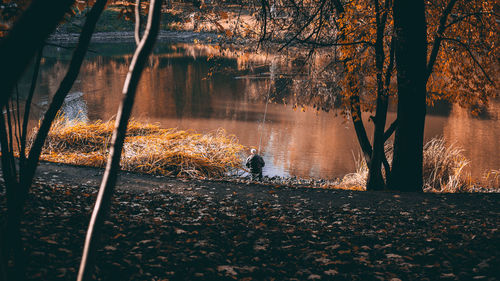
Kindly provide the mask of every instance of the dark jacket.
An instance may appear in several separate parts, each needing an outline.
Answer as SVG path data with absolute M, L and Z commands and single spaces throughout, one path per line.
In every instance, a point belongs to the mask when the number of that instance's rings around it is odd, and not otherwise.
M 258 174 L 262 172 L 262 169 L 265 165 L 265 163 L 263 159 L 260 155 L 256 154 L 249 156 L 246 161 L 246 165 L 249 169 L 250 168 L 251 173 Z

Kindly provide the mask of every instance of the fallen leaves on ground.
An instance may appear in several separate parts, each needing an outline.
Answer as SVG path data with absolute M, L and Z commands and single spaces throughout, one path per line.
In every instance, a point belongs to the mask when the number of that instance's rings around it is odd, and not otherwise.
M 439 278 L 449 280 L 497 280 L 500 251 L 498 194 L 472 195 L 401 194 L 396 197 L 388 193 L 379 193 L 285 188 L 194 180 L 182 183 L 190 188 L 159 188 L 146 192 L 118 189 L 103 234 L 103 243 L 98 252 L 96 275 L 98 280 L 278 280 L 286 279 L 307 280 L 420 280 Z M 29 258 L 28 273 L 29 280 L 75 280 L 86 229 L 97 190 L 96 186 L 82 184 L 78 186 L 51 183 L 37 182 L 30 197 L 23 225 L 23 237 Z

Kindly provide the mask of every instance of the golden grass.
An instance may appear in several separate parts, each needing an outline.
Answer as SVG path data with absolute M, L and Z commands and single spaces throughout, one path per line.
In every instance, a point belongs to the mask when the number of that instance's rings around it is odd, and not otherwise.
M 481 184 L 486 187 L 489 188 L 496 189 L 500 189 L 500 170 L 490 170 L 484 174 L 482 179 L 481 180 Z
M 464 174 L 464 168 L 470 163 L 463 155 L 463 150 L 454 144 L 446 144 L 443 138 L 434 138 L 425 144 L 423 152 L 423 182 L 425 191 L 436 192 L 453 192 L 468 191 L 470 184 L 466 183 L 466 178 Z
M 476 184 L 484 188 L 495 189 L 500 188 L 500 171 L 494 170 L 487 172 L 479 183 L 474 183 L 465 172 L 465 167 L 470 163 L 463 155 L 463 150 L 454 144 L 447 144 L 443 138 L 434 138 L 425 144 L 423 152 L 423 179 L 424 191 L 429 192 L 444 192 L 448 193 L 463 192 L 473 192 L 482 189 L 477 189 Z M 345 175 L 338 187 L 344 189 L 358 190 L 362 187 L 366 187 L 366 181 L 368 174 L 368 168 L 364 159 L 361 155 L 354 157 L 356 172 Z M 392 161 L 392 145 L 386 145 L 386 155 L 389 161 Z
M 220 129 L 215 132 L 206 134 L 198 134 L 193 132 L 174 129 L 162 129 L 156 125 L 130 121 L 122 155 L 121 166 L 123 170 L 133 171 L 158 175 L 202 177 L 220 177 L 233 170 L 241 167 L 243 146 L 239 144 L 237 138 Z M 115 121 L 104 122 L 98 121 L 92 123 L 76 122 L 68 122 L 63 118 L 59 118 L 54 123 L 48 136 L 41 156 L 41 160 L 79 165 L 99 167 L 105 167 L 110 141 Z
M 368 174 L 368 168 L 364 158 L 360 153 L 356 156 L 353 154 L 356 170 L 355 172 L 347 174 L 342 178 L 339 185 L 335 187 L 341 189 L 354 190 L 366 190 L 366 181 Z

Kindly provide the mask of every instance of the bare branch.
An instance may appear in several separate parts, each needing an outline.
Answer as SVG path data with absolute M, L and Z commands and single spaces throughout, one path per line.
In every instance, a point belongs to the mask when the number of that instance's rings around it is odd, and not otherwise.
M 141 0 L 136 0 L 135 11 L 135 25 L 134 36 L 136 44 L 138 46 L 141 40 L 141 16 Z
M 291 44 L 294 40 L 298 38 L 302 33 L 312 22 L 323 8 L 325 4 L 325 1 L 322 1 L 321 5 L 318 8 L 312 15 L 308 20 L 294 35 L 291 39 L 287 40 L 287 42 L 277 50 L 280 52 L 285 48 Z
M 427 82 L 432 71 L 440 48 L 443 34 L 445 30 L 446 24 L 448 17 L 457 1 L 458 0 L 450 0 L 444 10 L 440 18 L 440 22 L 437 31 L 429 59 L 426 69 L 425 82 Z

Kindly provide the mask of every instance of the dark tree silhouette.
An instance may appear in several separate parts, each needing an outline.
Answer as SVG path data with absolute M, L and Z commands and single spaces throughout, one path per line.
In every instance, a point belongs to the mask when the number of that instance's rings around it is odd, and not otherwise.
M 399 125 L 395 132 L 393 168 L 389 181 L 389 188 L 405 191 L 422 191 L 423 143 L 423 137 L 426 107 L 426 86 L 425 79 L 427 55 L 426 23 L 425 18 L 425 1 L 409 1 L 395 0 L 393 5 L 395 38 L 395 49 L 398 89 L 398 119 Z
M 11 118 L 11 108 L 8 103 L 1 107 L 6 113 L 7 119 L 0 113 L 0 139 L 2 151 L 2 168 L 7 194 L 7 213 L 6 224 L 2 230 L 2 264 L 3 272 L 7 272 L 7 263 L 12 253 L 14 268 L 13 276 L 3 276 L 12 280 L 24 280 L 24 274 L 25 260 L 21 240 L 20 225 L 24 207 L 34 176 L 42 148 L 51 125 L 74 82 L 78 74 L 98 19 L 106 4 L 107 0 L 98 0 L 89 12 L 69 67 L 65 76 L 51 102 L 35 138 L 34 142 L 31 146 L 28 158 L 25 160 L 26 130 L 34 87 L 36 71 L 33 78 L 33 82 L 25 106 L 24 119 L 21 126 L 19 114 L 16 118 Z M 20 164 L 18 174 L 14 156 L 14 140 L 19 144 Z M 43 40 L 39 43 L 32 42 L 40 53 Z M 51 21 L 45 18 L 37 25 L 45 25 L 44 21 Z M 21 20 L 31 15 L 21 15 Z M 17 44 L 27 42 L 18 39 Z M 29 51 L 20 46 L 20 50 Z M 12 31 L 16 30 L 17 22 Z M 31 5 L 25 13 L 29 12 Z M 18 108 L 20 103 L 16 100 Z M 20 79 L 14 77 L 11 79 Z
M 55 3 L 50 1 L 38 0 L 33 0 L 29 7 L 23 13 L 5 38 L 0 41 L 0 109 L 6 105 L 14 87 L 24 72 L 26 68 L 31 62 L 36 53 L 44 43 L 46 39 L 58 24 L 74 2 L 74 0 L 60 0 Z
M 123 93 L 123 99 L 118 110 L 115 126 L 113 133 L 108 160 L 87 232 L 77 281 L 90 280 L 94 269 L 96 245 L 98 244 L 101 229 L 110 207 L 112 195 L 113 195 L 120 164 L 122 150 L 128 123 L 134 102 L 136 92 L 139 81 L 146 62 L 153 48 L 158 33 L 161 13 L 161 0 L 151 0 L 148 19 L 145 31 L 132 59 L 128 74 L 124 83 Z

